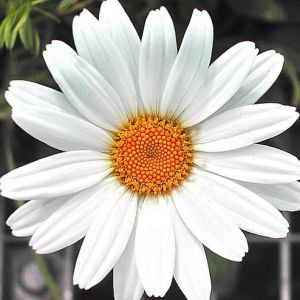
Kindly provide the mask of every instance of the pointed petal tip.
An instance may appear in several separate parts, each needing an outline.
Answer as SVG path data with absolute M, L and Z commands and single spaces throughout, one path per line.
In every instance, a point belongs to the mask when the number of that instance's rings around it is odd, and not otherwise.
M 42 250 L 44 249 L 39 249 L 31 248 L 38 254 L 42 254 L 40 255 L 45 254 L 46 254 L 48 253 Z
M 7 90 L 5 91 L 4 96 L 6 99 L 7 101 L 7 99 L 11 94 L 12 86 L 9 86 Z
M 24 235 L 20 234 L 19 234 L 17 230 L 12 230 L 11 232 L 13 236 L 18 237 L 24 237 Z
M 195 8 L 194 7 L 192 14 L 192 16 L 197 16 L 201 15 L 201 11 L 199 9 Z
M 9 191 L 5 190 L 4 185 L 3 187 L 4 183 L 2 183 L 1 186 L 0 190 L 0 194 L 2 197 L 12 199 L 10 195 Z
M 9 173 L 7 173 L 1 177 L 0 178 L 0 191 L 4 182 L 8 176 Z
M 249 48 L 250 49 L 254 50 L 255 48 L 255 43 L 251 41 L 244 41 L 237 43 L 235 46 L 243 48 L 241 50 Z
M 165 292 L 160 291 L 155 289 L 156 290 L 146 290 L 145 288 L 145 293 L 146 293 L 148 297 L 164 297 L 167 291 Z
M 277 62 L 278 63 L 282 63 L 283 65 L 284 61 L 284 57 L 281 53 L 277 53 L 274 51 L 275 52 L 272 58 L 276 58 Z
M 90 282 L 89 283 L 85 285 L 84 289 L 87 290 L 88 290 L 95 286 L 98 282 L 96 282 L 96 283 L 92 281 Z
M 81 14 L 76 16 L 73 18 L 72 24 L 73 28 L 79 24 L 81 18 Z
M 284 227 L 281 231 L 275 232 L 269 235 L 268 237 L 274 239 L 282 239 L 286 238 L 289 232 L 289 230 L 286 226 L 284 230 Z
M 82 12 L 80 13 L 80 17 L 83 18 L 89 18 L 96 19 L 94 15 L 93 16 L 92 12 L 85 8 L 84 8 Z
M 80 277 L 77 283 L 78 287 L 83 290 L 88 290 L 87 285 L 87 284 L 80 281 Z
M 78 280 L 78 283 L 77 284 L 80 289 L 85 289 L 84 285 Z
M 192 17 L 193 18 L 195 18 L 196 17 L 203 20 L 203 19 L 207 22 L 213 23 L 212 22 L 211 17 L 209 13 L 207 12 L 209 11 L 203 10 L 202 11 L 196 8 L 193 10 Z
M 74 284 L 74 281 L 76 285 L 78 283 L 78 279 L 79 275 L 78 277 L 77 265 L 77 261 L 76 261 L 73 273 L 73 277 L 72 278 Z M 78 257 L 77 258 L 78 260 Z
M 6 225 L 10 227 L 12 229 L 14 218 L 13 214 L 11 215 L 10 215 L 6 221 Z

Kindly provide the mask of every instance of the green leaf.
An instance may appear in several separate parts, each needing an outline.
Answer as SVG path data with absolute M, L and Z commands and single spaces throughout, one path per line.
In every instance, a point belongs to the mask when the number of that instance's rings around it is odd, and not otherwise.
M 7 37 L 6 41 L 5 42 L 6 46 L 8 49 L 12 49 L 15 43 L 17 37 L 17 33 L 19 32 L 13 30 Z
M 278 0 L 238 0 L 240 1 L 232 0 L 226 0 L 227 2 L 236 13 L 240 15 L 269 22 L 282 22 L 287 20 L 286 13 L 280 4 Z
M 7 48 L 11 49 L 14 45 L 17 37 L 18 32 L 20 29 L 26 22 L 29 17 L 31 9 L 30 4 L 26 3 L 21 5 L 15 9 L 10 9 L 7 16 L 6 16 L 1 25 L 0 30 L 0 44 L 1 48 L 5 44 Z
M 40 41 L 39 34 L 37 30 L 33 25 L 30 19 L 27 20 L 27 21 L 21 29 L 20 28 L 19 35 L 21 40 L 25 48 L 30 50 L 34 55 L 38 55 L 40 48 Z
M 33 6 L 44 3 L 50 1 L 48 0 L 31 0 L 31 5 Z
M 11 48 L 13 47 L 14 43 L 12 44 L 15 40 L 12 36 L 13 34 L 13 30 L 14 18 L 12 15 L 11 17 L 7 17 L 3 22 L 4 29 L 3 30 L 3 37 L 6 47 Z
M 15 15 L 16 13 L 15 20 L 15 21 L 13 25 L 13 30 L 17 32 L 26 22 L 29 17 L 31 10 L 31 6 L 28 4 L 26 4 L 21 6 L 16 10 Z
M 5 25 L 6 27 L 5 22 L 6 24 L 5 20 L 6 21 L 5 19 L 1 24 L 0 27 L 0 47 L 2 48 L 4 46 L 5 40 Z

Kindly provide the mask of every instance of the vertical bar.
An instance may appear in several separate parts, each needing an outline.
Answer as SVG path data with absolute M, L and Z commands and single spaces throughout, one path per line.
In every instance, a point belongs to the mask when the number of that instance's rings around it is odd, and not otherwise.
M 4 281 L 3 283 L 4 275 L 4 259 L 5 241 L 4 220 L 5 216 L 4 211 L 4 200 L 0 195 L 0 300 L 4 299 L 3 298 L 3 293 Z
M 211 299 L 209 300 L 217 300 L 217 295 L 212 291 L 211 295 Z
M 69 246 L 65 251 L 64 264 L 64 279 L 65 281 L 63 285 L 63 299 L 66 300 L 73 300 L 74 298 L 74 293 L 72 280 L 73 276 L 72 274 L 73 272 L 73 246 Z
M 281 240 L 279 244 L 279 253 L 280 279 L 280 300 L 291 300 L 291 246 L 291 242 L 289 238 L 288 237 L 286 238 Z M 289 215 L 288 213 L 284 213 L 284 215 L 289 222 Z

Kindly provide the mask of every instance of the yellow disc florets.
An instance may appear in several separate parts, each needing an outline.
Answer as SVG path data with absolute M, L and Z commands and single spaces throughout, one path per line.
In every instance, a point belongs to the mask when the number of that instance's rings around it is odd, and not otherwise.
M 172 189 L 180 184 L 189 174 L 192 162 L 192 152 L 190 140 L 187 132 L 173 121 L 156 117 L 141 117 L 132 121 L 126 126 L 115 134 L 112 155 L 113 164 L 115 175 L 132 191 L 142 194 L 166 194 L 170 193 Z

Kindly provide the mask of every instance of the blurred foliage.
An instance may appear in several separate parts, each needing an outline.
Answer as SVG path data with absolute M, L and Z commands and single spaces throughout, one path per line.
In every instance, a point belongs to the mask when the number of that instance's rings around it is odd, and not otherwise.
M 257 19 L 268 22 L 282 22 L 287 21 L 287 15 L 285 11 L 282 7 L 279 1 L 275 0 L 242 0 L 238 2 L 234 0 L 227 0 L 228 3 L 236 13 L 246 17 L 251 18 Z
M 0 25 L 0 47 L 4 46 L 11 50 L 14 46 L 18 35 L 22 43 L 25 48 L 31 51 L 34 55 L 38 55 L 40 50 L 40 39 L 39 32 L 36 25 L 34 24 L 34 20 L 38 20 L 40 14 L 45 17 L 45 22 L 48 19 L 52 19 L 53 21 L 60 22 L 60 15 L 67 14 L 83 8 L 96 0 L 87 0 L 83 1 L 71 0 L 64 0 L 58 3 L 48 0 L 18 0 L 4 1 L 2 0 L 0 8 L 6 14 Z
M 5 17 L 1 23 L 0 28 L 0 47 L 6 46 L 8 49 L 12 49 L 14 47 L 18 34 L 24 47 L 31 50 L 34 54 L 38 54 L 40 47 L 40 40 L 38 31 L 34 25 L 32 21 L 31 16 L 32 11 L 37 11 L 47 16 L 52 16 L 38 6 L 47 1 L 47 0 L 24 0 L 22 1 L 9 1 L 3 5 L 5 7 L 6 13 Z M 56 17 L 53 15 L 54 19 Z
M 149 11 L 162 5 L 166 6 L 174 20 L 178 40 L 181 40 L 194 8 L 208 10 L 212 17 L 215 29 L 214 51 L 213 58 L 215 58 L 232 45 L 243 40 L 253 40 L 261 51 L 275 49 L 286 57 L 283 73 L 279 80 L 263 98 L 262 102 L 278 102 L 300 106 L 300 83 L 299 79 L 300 57 L 300 0 L 150 0 L 120 0 L 128 13 L 141 36 L 145 19 Z M 4 99 L 4 93 L 8 86 L 10 80 L 19 79 L 34 81 L 49 86 L 57 88 L 44 63 L 41 53 L 47 43 L 54 39 L 60 39 L 73 46 L 72 33 L 72 18 L 86 7 L 98 16 L 100 0 L 0 0 L 0 71 L 0 129 L 7 135 L 6 128 L 10 118 L 10 109 Z M 209 253 L 210 267 L 215 290 L 225 297 L 231 293 L 238 279 L 239 268 L 237 264 L 228 262 Z M 288 150 L 296 154 L 300 151 L 295 145 L 295 132 L 291 132 L 272 140 L 280 148 Z M 22 164 L 35 159 L 39 155 L 34 152 L 35 147 L 45 147 L 28 136 L 29 142 L 28 153 L 19 155 L 18 161 Z M 12 132 L 12 140 L 19 152 L 25 147 L 18 147 L 18 142 L 15 136 L 18 131 L 14 128 Z M 1 160 L 9 160 L 11 153 L 0 156 Z M 22 132 L 23 137 L 27 135 Z M 86 290 L 85 295 L 89 295 Z

